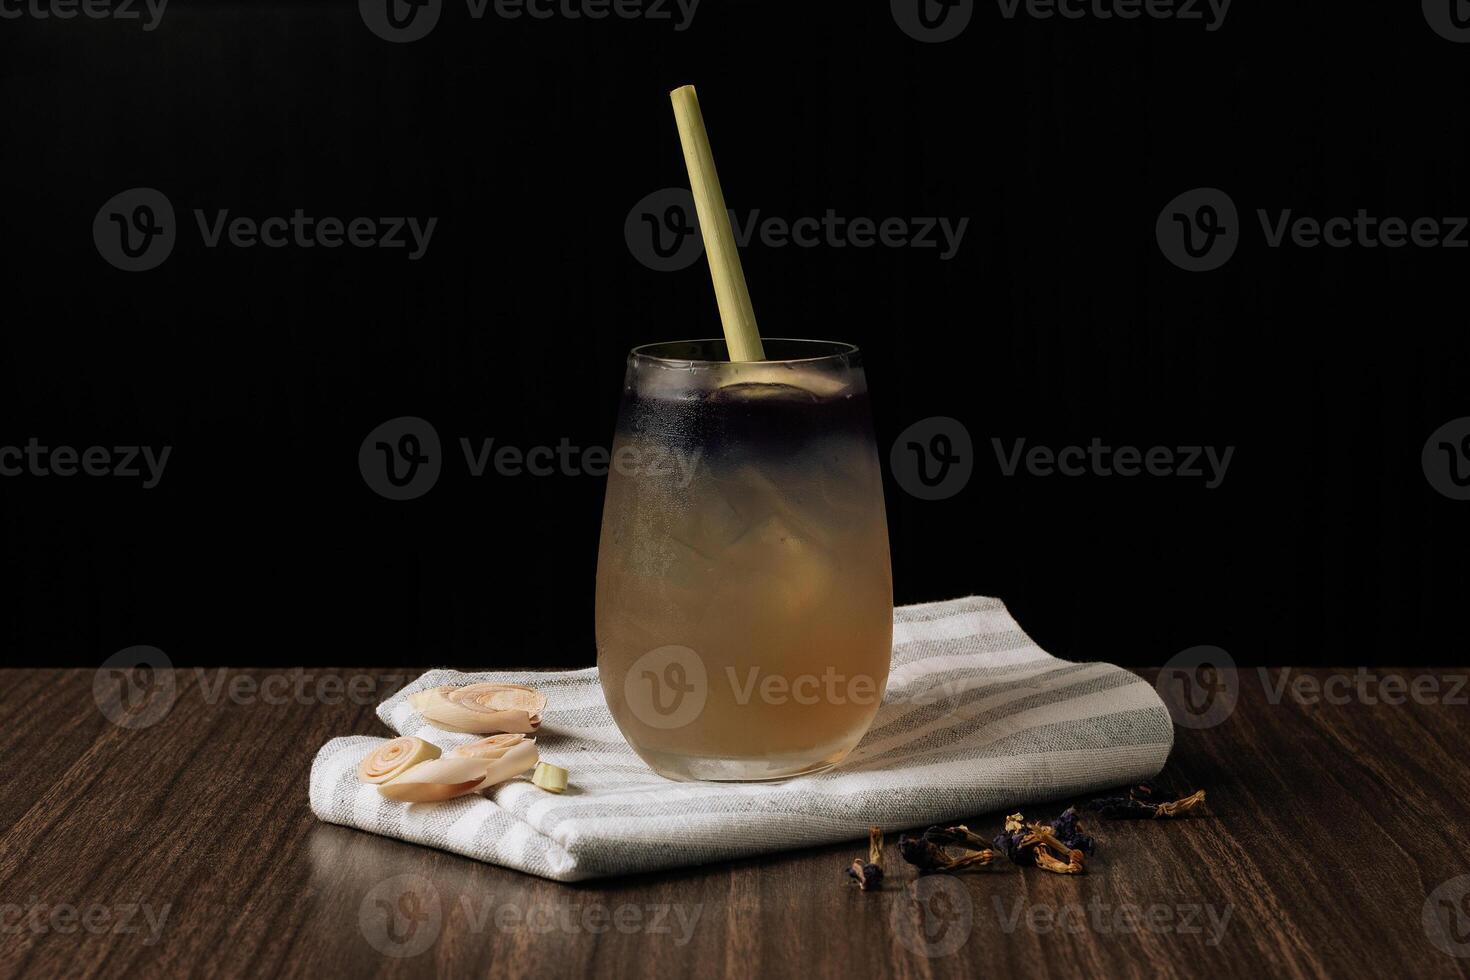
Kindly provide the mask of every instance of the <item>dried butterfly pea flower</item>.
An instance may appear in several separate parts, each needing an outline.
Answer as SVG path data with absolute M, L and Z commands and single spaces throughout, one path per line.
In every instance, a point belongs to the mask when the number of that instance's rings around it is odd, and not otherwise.
M 989 865 L 996 857 L 996 853 L 985 846 L 986 842 L 961 824 L 950 827 L 930 827 L 919 835 L 903 835 L 899 841 L 900 854 L 906 861 L 919 869 L 921 873 L 945 872 Z M 954 857 L 946 850 L 946 846 L 955 846 L 964 852 Z
M 1096 848 L 1096 839 L 1083 832 L 1075 806 L 1069 807 L 1053 821 L 1049 825 L 1058 840 L 1070 850 L 1078 850 L 1087 855 L 1092 855 Z
M 881 885 L 883 879 L 882 858 L 883 834 L 879 827 L 872 825 L 869 829 L 869 856 L 866 862 L 861 859 L 855 859 L 846 871 L 847 875 L 855 879 L 861 891 L 877 890 Z
M 998 835 L 993 842 L 995 849 L 1017 865 L 1038 867 L 1055 873 L 1079 874 L 1084 872 L 1083 850 L 1059 838 L 1052 825 L 1044 824 L 1026 823 L 1023 816 L 1018 813 L 1007 817 L 1002 834 Z M 1080 834 L 1074 815 L 1067 821 L 1059 820 L 1067 830 L 1073 842 L 1082 836 L 1090 847 L 1095 847 L 1095 841 Z
M 1106 819 L 1151 819 L 1175 817 L 1194 809 L 1206 799 L 1205 790 L 1199 790 L 1185 797 L 1156 803 L 1146 802 L 1129 797 L 1105 797 L 1096 799 L 1084 804 L 1085 808 L 1098 814 Z

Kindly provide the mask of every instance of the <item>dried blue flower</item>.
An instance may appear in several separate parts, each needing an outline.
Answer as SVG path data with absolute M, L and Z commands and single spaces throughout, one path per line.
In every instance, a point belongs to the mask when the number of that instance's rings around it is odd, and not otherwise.
M 883 880 L 882 858 L 883 836 L 881 829 L 872 825 L 869 829 L 869 857 L 866 862 L 861 859 L 855 859 L 845 873 L 856 880 L 860 891 L 878 890 Z
M 954 871 L 969 867 L 984 866 L 991 863 L 996 855 L 986 847 L 986 842 L 962 824 L 947 827 L 933 826 L 918 835 L 903 835 L 899 841 L 899 852 L 906 862 L 915 866 L 923 873 Z M 951 846 L 963 850 L 958 856 L 951 855 L 945 848 Z
M 1092 855 L 1096 848 L 1096 839 L 1083 832 L 1075 807 L 1070 807 L 1049 824 L 1059 841 L 1070 849 L 1079 850 L 1088 855 Z
M 1194 809 L 1206 799 L 1205 790 L 1199 790 L 1185 797 L 1154 802 L 1147 802 L 1131 797 L 1106 797 L 1095 799 L 1084 804 L 1085 809 L 1097 813 L 1105 819 L 1151 819 L 1175 817 Z
M 1051 824 L 1027 824 L 1020 813 L 1007 816 L 1003 833 L 993 840 L 994 847 L 1014 863 L 1023 867 L 1036 866 L 1055 873 L 1072 874 L 1083 874 L 1083 850 L 1061 840 Z M 1069 821 L 1064 823 L 1076 836 L 1078 833 L 1074 812 Z M 1090 846 L 1095 846 L 1095 841 L 1082 835 Z

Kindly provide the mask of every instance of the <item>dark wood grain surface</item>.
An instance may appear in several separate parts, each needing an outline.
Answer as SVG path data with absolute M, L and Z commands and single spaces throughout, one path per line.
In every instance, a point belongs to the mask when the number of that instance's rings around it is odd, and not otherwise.
M 1465 835 L 1470 720 L 1453 672 L 1397 672 L 1441 679 L 1436 694 L 1391 705 L 1371 684 L 1329 686 L 1334 705 L 1310 696 L 1334 671 L 1308 672 L 1304 697 L 1272 694 L 1283 673 L 1241 671 L 1238 707 L 1214 728 L 1181 730 L 1165 781 L 1210 792 L 1207 813 L 1186 820 L 1099 824 L 1100 851 L 1083 877 L 1011 868 L 918 879 L 887 848 L 885 890 L 864 895 L 845 884 L 842 869 L 864 849 L 857 843 L 620 880 L 563 885 L 316 821 L 306 805 L 307 772 L 316 747 L 335 734 L 384 733 L 371 708 L 399 679 L 391 669 L 362 671 L 356 698 L 324 678 L 352 678 L 353 671 L 295 674 L 177 670 L 171 710 L 154 725 L 134 730 L 113 724 L 95 704 L 91 671 L 1 671 L 0 973 L 7 976 L 236 975 L 751 976 L 1293 976 L 1302 977 L 1459 976 L 1470 972 L 1470 866 Z M 983 814 L 970 823 L 988 835 L 998 829 L 1001 814 Z

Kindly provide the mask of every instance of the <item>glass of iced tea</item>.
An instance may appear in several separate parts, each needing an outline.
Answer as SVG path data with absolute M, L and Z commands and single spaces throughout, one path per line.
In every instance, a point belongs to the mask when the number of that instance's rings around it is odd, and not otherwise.
M 628 742 L 653 769 L 672 779 L 765 780 L 821 771 L 840 762 L 864 735 L 879 705 L 889 672 L 892 622 L 891 571 L 881 478 L 859 350 L 851 345 L 819 341 L 767 339 L 764 360 L 731 362 L 723 339 L 641 346 L 630 353 L 609 473 L 597 571 L 596 632 L 600 678 L 613 717 Z

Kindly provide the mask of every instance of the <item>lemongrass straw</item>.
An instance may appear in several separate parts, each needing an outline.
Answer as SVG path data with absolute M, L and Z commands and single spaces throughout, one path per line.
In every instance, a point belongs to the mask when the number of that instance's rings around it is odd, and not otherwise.
M 731 361 L 759 361 L 765 358 L 735 239 L 716 170 L 708 136 L 694 87 L 686 84 L 670 93 L 674 111 L 728 348 Z

